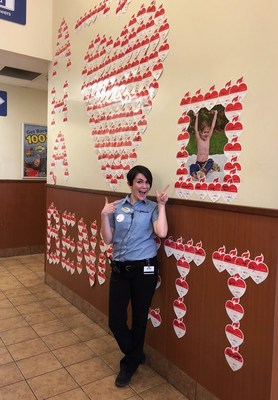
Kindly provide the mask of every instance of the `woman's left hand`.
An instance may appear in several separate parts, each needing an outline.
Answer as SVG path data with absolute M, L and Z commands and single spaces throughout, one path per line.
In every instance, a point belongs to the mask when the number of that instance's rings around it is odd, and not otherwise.
M 156 196 L 158 205 L 159 204 L 165 205 L 168 200 L 168 196 L 167 191 L 170 185 L 169 184 L 160 192 L 156 190 Z

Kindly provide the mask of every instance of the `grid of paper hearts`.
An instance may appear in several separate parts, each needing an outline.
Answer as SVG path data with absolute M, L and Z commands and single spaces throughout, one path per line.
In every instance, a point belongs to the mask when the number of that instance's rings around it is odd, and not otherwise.
M 241 113 L 243 109 L 242 105 L 242 101 L 247 92 L 247 86 L 241 77 L 236 83 L 232 85 L 231 81 L 226 83 L 225 87 L 217 91 L 213 85 L 208 92 L 203 95 L 200 89 L 191 97 L 188 91 L 182 98 L 180 104 L 182 114 L 179 118 L 177 123 L 178 131 L 177 141 L 180 149 L 176 155 L 176 159 L 179 166 L 176 172 L 177 180 L 175 183 L 176 194 L 181 198 L 189 199 L 195 193 L 199 200 L 203 200 L 208 196 L 214 203 L 222 197 L 228 204 L 236 197 L 240 181 L 241 166 L 237 160 L 241 151 L 241 146 L 239 142 L 239 138 L 243 130 L 243 126 L 240 120 Z M 224 178 L 222 183 L 217 176 L 212 182 L 206 182 L 206 178 L 200 178 L 197 182 L 193 180 L 189 172 L 188 157 L 189 156 L 186 148 L 189 142 L 190 136 L 187 130 L 190 123 L 189 110 L 197 114 L 202 107 L 211 111 L 215 105 L 223 105 L 225 114 L 229 122 L 225 125 L 225 134 L 228 141 L 223 150 L 226 157 L 226 161 L 223 167 Z
M 95 7 L 91 9 L 79 18 L 75 25 L 75 30 L 78 31 L 84 29 L 84 28 L 89 26 L 93 23 L 99 18 L 106 16 L 109 12 L 112 1 L 110 0 L 104 0 L 99 3 L 100 4 L 93 6 Z
M 71 53 L 69 35 L 69 31 L 68 26 L 65 20 L 63 19 L 58 29 L 58 34 L 56 46 L 56 50 L 52 67 L 52 77 L 56 77 L 57 75 L 57 67 L 60 60 L 66 60 L 66 66 L 68 69 L 71 65 Z
M 55 172 L 57 165 L 61 165 L 63 169 L 63 172 L 65 180 L 67 181 L 69 177 L 68 160 L 67 152 L 66 147 L 64 135 L 62 132 L 59 132 L 56 138 L 53 150 L 52 159 L 51 158 L 50 169 L 49 174 L 51 181 L 52 184 L 56 185 L 57 181 L 57 177 Z
M 91 42 L 84 58 L 84 67 L 82 72 L 83 82 L 81 89 L 87 112 L 94 146 L 102 173 L 111 188 L 115 190 L 137 159 L 137 150 L 142 141 L 142 137 L 147 127 L 147 116 L 152 108 L 152 102 L 157 93 L 159 87 L 158 80 L 163 70 L 163 63 L 170 49 L 167 40 L 169 27 L 162 4 L 158 9 L 152 2 L 150 7 L 144 10 L 140 9 L 137 15 L 133 15 L 118 37 L 114 40 L 110 37 L 97 35 Z
M 102 239 L 98 241 L 97 236 L 98 231 L 96 220 L 90 223 L 90 231 L 82 216 L 77 222 L 75 213 L 64 211 L 61 216 L 53 202 L 48 208 L 47 213 L 47 236 L 46 257 L 49 264 L 59 265 L 72 275 L 77 271 L 80 275 L 85 269 L 89 278 L 89 285 L 92 287 L 95 283 L 95 277 L 97 276 L 98 283 L 101 285 L 105 283 L 106 279 L 106 270 L 107 258 L 111 258 L 112 254 L 112 246 L 107 246 Z M 100 251 L 97 257 L 95 250 L 98 242 Z
M 225 334 L 231 346 L 226 347 L 224 352 L 227 363 L 234 372 L 242 368 L 244 362 L 243 357 L 239 352 L 239 347 L 244 341 L 244 335 L 240 328 L 240 322 L 244 315 L 244 309 L 240 302 L 241 297 L 245 294 L 247 287 L 245 280 L 249 277 L 253 279 L 255 283 L 259 284 L 267 278 L 269 270 L 267 266 L 264 262 L 264 255 L 257 256 L 254 260 L 250 259 L 250 252 L 246 251 L 238 257 L 237 249 L 232 250 L 228 253 L 226 253 L 226 248 L 222 245 L 218 250 L 213 252 L 212 256 L 212 260 L 215 267 L 220 273 L 226 270 L 230 276 L 227 281 L 228 287 L 233 296 L 230 300 L 226 301 L 225 306 L 227 314 L 231 320 L 231 323 L 226 325 L 225 330 Z

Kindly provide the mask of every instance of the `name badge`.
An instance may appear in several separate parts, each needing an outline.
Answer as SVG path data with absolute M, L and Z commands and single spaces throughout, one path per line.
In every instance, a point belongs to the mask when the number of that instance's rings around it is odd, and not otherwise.
M 144 266 L 144 274 L 154 274 L 154 266 L 150 266 L 146 265 L 148 266 Z

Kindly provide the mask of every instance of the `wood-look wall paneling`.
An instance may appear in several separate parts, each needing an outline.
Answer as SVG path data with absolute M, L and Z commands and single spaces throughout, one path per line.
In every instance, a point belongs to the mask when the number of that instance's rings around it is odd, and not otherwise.
M 11 249 L 40 246 L 44 246 L 45 242 L 46 212 L 46 190 L 45 181 L 6 180 L 0 180 L 0 249 Z
M 194 245 L 200 241 L 207 254 L 203 264 L 198 266 L 190 262 L 190 272 L 187 277 L 189 291 L 184 298 L 187 310 L 184 320 L 187 330 L 185 335 L 179 339 L 173 329 L 173 319 L 176 318 L 173 308 L 173 302 L 178 296 L 175 286 L 175 281 L 179 276 L 176 264 L 176 260 L 173 256 L 167 257 L 164 251 L 163 241 L 159 252 L 161 285 L 154 295 L 152 308 L 159 308 L 163 323 L 156 329 L 148 320 L 147 343 L 162 355 L 220 400 L 244 400 L 248 399 L 265 400 L 273 400 L 278 395 L 272 387 L 272 374 L 273 356 L 277 357 L 277 351 L 273 355 L 275 318 L 277 266 L 278 216 L 275 212 L 228 206 L 194 204 L 186 202 L 170 200 L 167 206 L 167 213 L 169 224 L 169 233 L 175 240 L 182 237 L 185 243 L 192 238 Z M 225 348 L 230 346 L 225 334 L 225 326 L 232 323 L 225 309 L 225 302 L 234 298 L 227 285 L 229 275 L 227 271 L 218 272 L 212 263 L 212 253 L 224 245 L 227 253 L 236 248 L 238 256 L 249 250 L 251 260 L 262 254 L 269 269 L 269 275 L 263 283 L 256 284 L 250 277 L 246 279 L 247 288 L 239 303 L 244 307 L 244 315 L 239 325 L 246 338 L 238 350 L 244 359 L 244 365 L 240 370 L 233 372 L 227 363 L 224 354 Z M 61 213 L 65 210 L 76 213 L 76 220 L 82 217 L 88 226 L 95 218 L 100 226 L 100 213 L 103 206 L 105 193 L 47 186 L 47 188 L 47 206 L 53 203 Z M 109 276 L 103 287 L 97 283 L 91 288 L 88 283 L 88 276 L 84 268 L 80 276 L 77 272 L 72 275 L 60 266 L 46 263 L 46 272 L 107 315 L 107 307 Z M 109 200 L 122 198 L 122 194 L 109 194 Z M 76 238 L 77 230 L 76 226 L 68 233 Z

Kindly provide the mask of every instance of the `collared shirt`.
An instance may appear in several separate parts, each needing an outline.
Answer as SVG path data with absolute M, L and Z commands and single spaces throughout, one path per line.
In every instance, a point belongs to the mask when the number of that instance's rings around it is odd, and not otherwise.
M 109 215 L 109 220 L 111 228 L 114 230 L 113 239 L 113 259 L 119 261 L 130 261 L 147 259 L 156 256 L 157 252 L 154 230 L 153 229 L 153 222 L 158 219 L 158 214 L 157 203 L 147 199 L 143 201 L 137 201 L 133 206 L 130 202 L 129 194 L 117 204 L 115 213 Z

